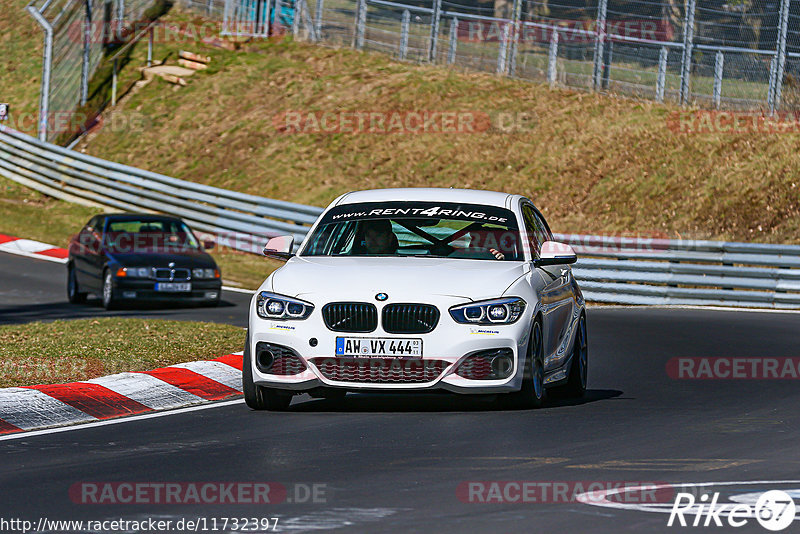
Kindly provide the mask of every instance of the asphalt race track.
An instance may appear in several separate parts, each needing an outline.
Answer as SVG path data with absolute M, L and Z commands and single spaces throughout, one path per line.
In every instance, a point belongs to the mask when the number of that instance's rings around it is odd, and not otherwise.
M 147 307 L 109 311 L 104 310 L 98 297 L 90 297 L 86 304 L 72 305 L 66 299 L 66 265 L 4 253 L 0 253 L 0 324 L 8 324 L 61 319 L 118 316 L 221 322 L 247 327 L 247 310 L 251 296 L 243 293 L 223 290 L 222 300 L 219 307 L 215 309 L 176 306 L 167 308 Z
M 800 391 L 798 380 L 693 380 L 669 378 L 666 363 L 672 358 L 701 357 L 751 358 L 799 357 L 800 314 L 610 307 L 589 309 L 590 392 L 582 402 L 554 398 L 541 410 L 499 411 L 490 398 L 353 394 L 340 401 L 295 398 L 288 413 L 253 413 L 240 401 L 95 427 L 76 427 L 64 432 L 12 436 L 2 441 L 0 517 L 38 520 L 160 520 L 203 519 L 207 531 L 242 531 L 221 525 L 224 518 L 279 518 L 278 532 L 526 532 L 603 533 L 693 531 L 731 532 L 732 527 L 667 527 L 668 514 L 646 509 L 646 495 L 626 509 L 585 505 L 568 492 L 566 498 L 543 497 L 521 502 L 513 484 L 536 483 L 551 489 L 558 484 L 620 483 L 751 482 L 707 487 L 722 500 L 761 489 L 800 489 Z M 53 278 L 63 266 L 0 254 L 0 317 L 6 322 L 106 314 L 97 306 L 74 307 L 66 305 L 62 277 Z M 93 504 L 85 489 L 112 488 L 111 483 L 180 483 L 182 488 L 205 483 L 270 483 L 270 504 L 198 504 L 184 495 L 178 504 L 129 503 Z M 232 306 L 216 309 L 121 312 L 127 314 L 223 321 L 244 324 L 247 310 L 239 295 L 225 294 Z M 480 489 L 471 494 L 463 488 L 503 488 L 507 495 L 490 503 L 472 502 L 492 495 Z M 768 532 L 752 519 L 739 532 Z M 798 520 L 784 532 L 798 532 Z M 316 484 L 317 496 L 308 496 Z

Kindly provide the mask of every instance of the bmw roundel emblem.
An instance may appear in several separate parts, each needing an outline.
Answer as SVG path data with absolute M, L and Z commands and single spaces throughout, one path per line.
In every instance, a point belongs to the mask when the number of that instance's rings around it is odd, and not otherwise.
M 377 294 L 376 294 L 375 298 L 379 301 L 386 301 L 388 298 L 388 294 L 382 292 Z

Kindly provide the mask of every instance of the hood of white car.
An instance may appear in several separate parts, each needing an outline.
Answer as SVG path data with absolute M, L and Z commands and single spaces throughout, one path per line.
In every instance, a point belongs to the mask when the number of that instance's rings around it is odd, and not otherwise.
M 311 297 L 321 297 L 327 300 L 360 300 L 372 301 L 378 293 L 387 293 L 390 302 L 427 300 L 432 296 L 442 296 L 476 300 L 498 297 L 516 280 L 528 271 L 528 266 L 521 262 L 513 262 L 482 260 L 404 257 L 294 257 L 284 266 L 275 272 L 271 279 L 272 291 L 285 295 L 316 300 Z M 269 290 L 269 284 L 261 288 Z

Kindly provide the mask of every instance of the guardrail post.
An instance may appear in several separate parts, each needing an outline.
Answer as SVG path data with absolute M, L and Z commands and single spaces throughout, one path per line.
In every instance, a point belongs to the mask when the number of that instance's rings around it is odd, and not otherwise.
M 428 50 L 428 61 L 433 63 L 436 59 L 441 12 L 441 4 L 442 0 L 433 0 L 433 11 L 431 21 L 430 34 L 430 38 Z
M 80 102 L 82 106 L 86 104 L 88 99 L 89 72 L 90 68 L 90 52 L 92 33 L 92 14 L 90 0 L 84 0 L 84 10 L 85 12 L 84 23 L 82 59 L 81 71 Z
M 787 37 L 790 0 L 781 0 L 781 6 L 779 28 L 776 58 L 774 78 L 770 83 L 771 97 L 770 113 L 772 114 L 780 107 L 783 79 L 786 56 L 786 43 Z
M 447 63 L 451 65 L 455 63 L 456 55 L 458 26 L 459 22 L 457 17 L 453 17 L 451 20 L 450 27 L 449 39 L 448 52 Z
M 29 5 L 26 9 L 36 21 L 44 29 L 44 46 L 42 66 L 42 77 L 40 93 L 40 103 L 38 125 L 38 139 L 46 143 L 47 139 L 49 105 L 50 87 L 52 66 L 53 46 L 53 28 L 41 14 L 38 10 Z
M 680 104 L 684 105 L 688 104 L 690 97 L 690 82 L 692 61 L 696 0 L 687 0 L 684 22 L 684 29 L 683 50 L 681 66 L 681 79 Z
M 521 5 L 522 1 L 520 0 L 514 0 L 512 19 L 512 33 L 510 45 L 508 74 L 511 76 L 516 76 L 516 63 L 518 51 L 518 44 L 520 33 Z
M 399 60 L 405 60 L 407 55 L 410 25 L 410 12 L 407 8 L 403 12 L 401 22 L 401 37 L 399 47 Z
M 552 26 L 551 33 L 548 56 L 548 65 L 547 78 L 551 87 L 555 86 L 557 79 L 557 66 L 558 52 L 559 34 L 556 28 Z
M 318 40 L 321 40 L 323 19 L 324 0 L 316 0 L 315 17 L 314 25 L 315 27 L 315 32 Z
M 721 50 L 718 50 L 715 57 L 714 79 L 713 90 L 713 101 L 715 109 L 719 109 L 721 102 L 721 96 L 724 62 L 724 56 Z
M 504 28 L 499 45 L 496 70 L 496 74 L 505 74 L 506 70 L 506 64 L 508 47 L 508 43 L 510 39 L 510 35 L 511 25 L 507 23 Z
M 113 61 L 112 86 L 112 92 L 111 103 L 112 107 L 116 105 L 117 98 L 118 68 L 118 61 L 115 57 Z
M 359 50 L 363 49 L 365 39 L 366 21 L 367 4 L 366 0 L 357 0 L 356 20 L 355 21 L 356 29 L 354 37 L 353 47 Z
M 662 103 L 664 100 L 666 77 L 668 54 L 668 47 L 661 47 L 659 55 L 658 72 L 656 84 L 656 102 Z
M 602 81 L 604 47 L 606 32 L 607 0 L 599 0 L 595 31 L 596 33 L 594 53 L 593 72 L 593 87 L 596 91 L 600 89 Z

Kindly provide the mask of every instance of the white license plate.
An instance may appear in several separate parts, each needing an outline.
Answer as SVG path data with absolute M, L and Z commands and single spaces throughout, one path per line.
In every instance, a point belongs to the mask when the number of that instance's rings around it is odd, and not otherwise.
M 422 357 L 422 339 L 392 338 L 369 338 L 347 337 L 336 337 L 336 356 L 381 357 L 393 357 L 418 358 Z
M 155 284 L 155 290 L 162 292 L 191 292 L 191 283 L 178 283 L 172 282 L 164 283 L 160 282 Z

